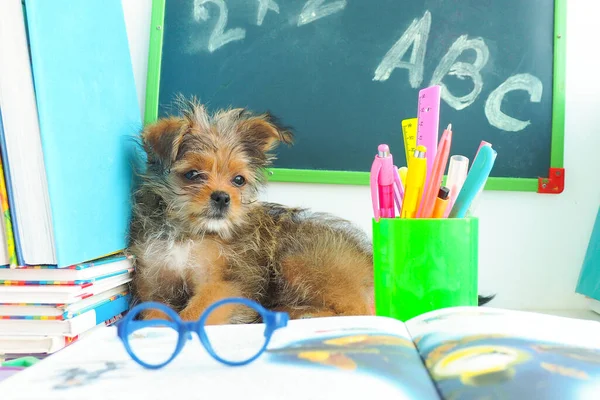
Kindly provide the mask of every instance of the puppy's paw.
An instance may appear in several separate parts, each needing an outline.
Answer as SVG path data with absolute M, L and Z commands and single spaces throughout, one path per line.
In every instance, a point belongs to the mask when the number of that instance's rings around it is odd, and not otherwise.
M 186 307 L 186 308 L 182 310 L 179 314 L 182 320 L 187 321 L 197 321 L 200 317 L 202 313 L 201 310 L 191 307 Z
M 161 311 L 153 309 L 150 309 L 143 311 L 141 315 L 141 319 L 146 320 L 162 320 L 171 321 L 171 318 Z

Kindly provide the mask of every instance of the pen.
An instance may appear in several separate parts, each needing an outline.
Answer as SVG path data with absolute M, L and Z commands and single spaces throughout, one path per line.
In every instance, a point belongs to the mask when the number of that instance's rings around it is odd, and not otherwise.
M 469 165 L 469 160 L 467 157 L 460 155 L 453 155 L 450 159 L 446 184 L 450 192 L 449 202 L 443 217 L 447 218 L 452 207 L 457 197 L 461 190 L 468 173 Z
M 389 146 L 385 144 L 378 145 L 378 151 L 372 164 L 370 175 L 370 183 L 372 203 L 375 219 L 377 222 L 381 218 L 393 218 L 395 213 L 394 204 L 394 199 L 396 196 L 396 204 L 398 204 L 399 188 L 395 189 L 394 186 L 400 181 L 398 172 L 393 163 L 393 157 L 389 150 Z
M 431 218 L 443 218 L 446 210 L 449 204 L 449 197 L 450 191 L 447 187 L 443 186 L 439 189 L 435 204 Z
M 438 192 L 441 184 L 448 160 L 452 139 L 452 126 L 450 123 L 447 128 L 443 133 L 441 137 L 430 177 L 426 182 L 426 184 L 420 206 L 417 213 L 417 218 L 430 218 L 433 210 Z
M 421 198 L 427 172 L 426 146 L 418 145 L 410 162 L 410 167 L 407 174 L 404 198 L 401 211 L 401 218 L 414 218 L 418 206 Z
M 466 179 L 461 191 L 458 196 L 449 214 L 449 218 L 464 218 L 472 203 L 474 198 L 484 186 L 494 164 L 497 154 L 490 146 L 482 146 L 469 171 Z

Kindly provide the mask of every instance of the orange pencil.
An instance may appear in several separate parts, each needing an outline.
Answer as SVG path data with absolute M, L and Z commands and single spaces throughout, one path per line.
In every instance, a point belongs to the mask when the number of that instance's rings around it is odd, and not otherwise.
M 423 193 L 422 202 L 416 216 L 418 218 L 430 218 L 433 212 L 435 202 L 442 180 L 443 176 L 448 160 L 452 138 L 451 124 L 449 124 L 447 128 L 443 133 L 439 143 L 432 170 L 432 175 L 427 184 Z

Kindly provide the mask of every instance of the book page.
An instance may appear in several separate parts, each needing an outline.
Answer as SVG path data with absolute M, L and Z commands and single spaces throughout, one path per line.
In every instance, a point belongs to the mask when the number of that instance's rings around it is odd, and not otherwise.
M 408 321 L 406 325 L 442 396 L 447 399 L 476 399 L 600 399 L 600 323 L 528 312 L 497 309 L 486 307 L 456 307 L 430 312 Z
M 2 400 L 45 399 L 159 399 L 183 397 L 189 398 L 188 392 L 194 393 L 192 398 L 287 399 L 365 399 L 377 394 L 378 398 L 414 400 L 439 400 L 436 390 L 403 324 L 393 319 L 370 317 L 339 317 L 298 320 L 290 321 L 286 327 L 276 331 L 266 351 L 253 362 L 244 366 L 228 366 L 213 359 L 202 346 L 197 335 L 192 334 L 179 355 L 168 366 L 155 370 L 145 369 L 132 360 L 117 336 L 116 328 L 109 327 L 62 350 L 0 384 Z M 207 332 L 212 348 L 222 357 L 234 358 L 250 354 L 262 345 L 264 338 L 264 324 L 209 326 Z M 137 355 L 145 360 L 159 363 L 169 358 L 176 346 L 178 334 L 170 328 L 152 328 L 142 334 L 133 334 L 130 343 Z

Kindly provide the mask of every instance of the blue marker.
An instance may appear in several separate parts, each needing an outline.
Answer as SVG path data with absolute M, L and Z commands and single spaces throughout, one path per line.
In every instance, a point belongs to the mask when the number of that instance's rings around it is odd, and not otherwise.
M 461 190 L 448 216 L 450 218 L 464 218 L 477 195 L 484 186 L 494 165 L 497 153 L 491 146 L 482 146 L 479 151 L 468 174 Z

